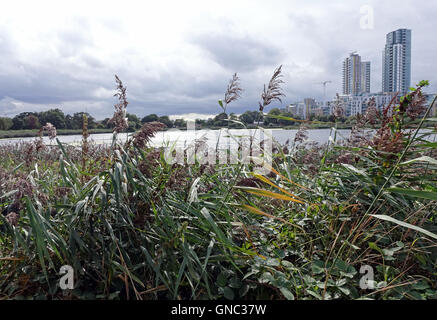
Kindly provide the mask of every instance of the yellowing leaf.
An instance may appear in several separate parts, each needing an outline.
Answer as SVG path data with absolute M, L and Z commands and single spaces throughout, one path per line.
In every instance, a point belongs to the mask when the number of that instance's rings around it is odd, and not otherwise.
M 249 193 L 261 196 L 263 196 L 276 199 L 295 202 L 303 204 L 304 202 L 300 200 L 284 195 L 276 193 L 270 191 L 257 188 L 249 187 L 243 187 L 237 186 L 236 188 L 242 189 L 243 190 Z
M 267 163 L 265 163 L 264 166 L 268 168 L 268 169 L 272 171 L 276 174 L 283 179 L 284 179 L 293 184 L 305 190 L 310 191 L 312 191 L 311 190 L 301 185 L 294 182 L 288 178 L 284 176 L 281 174 L 271 166 Z
M 286 194 L 292 197 L 303 201 L 303 199 L 295 195 L 280 187 L 267 178 L 259 174 L 253 174 L 256 178 L 276 188 Z
M 286 220 L 282 218 L 274 216 L 268 213 L 264 212 L 257 208 L 249 205 L 237 205 L 240 207 L 250 212 L 267 217 L 273 219 L 278 220 L 282 222 L 293 226 L 299 228 L 303 230 L 303 228 L 297 225 L 293 224 Z

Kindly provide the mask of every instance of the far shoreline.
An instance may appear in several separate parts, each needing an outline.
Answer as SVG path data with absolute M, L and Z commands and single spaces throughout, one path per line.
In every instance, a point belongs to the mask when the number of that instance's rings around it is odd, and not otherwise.
M 0 139 L 9 139 L 30 138 L 39 136 L 39 129 L 34 129 L 32 130 L 0 130 Z M 60 136 L 77 135 L 82 135 L 82 129 L 58 129 L 56 134 Z M 88 129 L 88 134 L 98 134 L 111 133 L 114 131 L 112 129 L 102 128 L 96 129 Z M 307 130 L 318 129 L 329 129 L 336 126 L 335 124 L 313 125 L 309 124 Z M 299 126 L 292 125 L 294 126 L 264 127 L 261 127 L 265 129 L 282 130 L 298 130 Z M 228 127 L 200 127 L 196 126 L 196 130 L 216 130 L 225 129 Z M 173 129 L 177 129 L 182 131 L 186 131 L 188 129 L 185 127 L 179 127 L 175 128 L 166 128 L 160 131 L 167 131 Z M 259 127 L 253 126 L 248 126 L 247 128 L 239 127 L 231 127 L 228 129 L 255 129 Z M 339 125 L 336 129 L 350 129 L 353 127 L 350 125 Z M 126 133 L 135 133 L 133 131 Z
M 0 130 L 0 140 L 9 139 L 14 139 L 38 137 L 40 132 L 37 128 L 32 130 Z M 327 122 L 325 123 L 306 123 L 306 130 L 328 129 L 335 128 L 339 130 L 351 130 L 354 124 L 336 123 Z M 255 125 L 249 125 L 245 128 L 241 126 L 219 127 L 201 127 L 196 125 L 196 130 L 205 130 L 236 129 L 255 129 L 260 128 Z M 82 129 L 57 129 L 57 135 L 61 136 L 82 135 Z M 291 125 L 289 126 L 284 126 L 260 127 L 265 129 L 280 130 L 298 130 L 301 125 Z M 88 129 L 88 134 L 100 134 L 111 133 L 114 131 L 109 128 L 96 128 L 94 129 Z M 165 128 L 160 131 L 166 131 L 174 129 L 177 129 L 181 131 L 186 131 L 187 127 L 177 127 L 175 128 Z M 366 129 L 379 129 L 381 124 L 378 124 L 373 127 L 366 127 Z M 137 131 L 131 131 L 127 132 L 122 132 L 131 134 Z

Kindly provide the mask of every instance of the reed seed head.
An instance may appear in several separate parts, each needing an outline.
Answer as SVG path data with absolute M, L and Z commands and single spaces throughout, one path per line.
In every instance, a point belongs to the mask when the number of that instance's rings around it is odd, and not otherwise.
M 259 111 L 263 112 L 264 108 L 268 105 L 273 101 L 276 100 L 282 103 L 281 97 L 285 96 L 282 91 L 281 84 L 284 83 L 281 78 L 283 77 L 282 73 L 282 64 L 274 72 L 272 78 L 271 78 L 267 87 L 264 84 L 264 89 L 261 97 L 263 102 L 259 102 Z
M 118 97 L 119 103 L 113 106 L 115 109 L 113 117 L 108 121 L 114 125 L 114 132 L 118 133 L 122 132 L 128 128 L 128 120 L 126 116 L 126 110 L 128 103 L 126 96 L 126 87 L 124 87 L 121 80 L 115 75 L 117 86 L 117 92 L 113 95 Z
M 242 89 L 240 86 L 239 80 L 240 80 L 236 73 L 235 73 L 229 83 L 225 94 L 225 101 L 226 105 L 234 101 L 238 100 L 241 96 Z

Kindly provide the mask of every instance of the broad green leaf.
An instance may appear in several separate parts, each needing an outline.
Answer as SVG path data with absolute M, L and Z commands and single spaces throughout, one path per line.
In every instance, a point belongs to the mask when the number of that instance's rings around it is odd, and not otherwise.
M 372 242 L 369 242 L 368 244 L 370 248 L 375 250 L 382 254 L 383 254 L 383 253 L 382 249 L 377 246 L 376 243 Z
M 235 295 L 234 296 L 234 291 L 229 287 L 225 287 L 224 290 L 224 297 L 229 300 L 233 300 Z
M 432 238 L 437 239 L 437 234 L 435 234 L 422 228 L 416 226 L 396 219 L 386 215 L 370 215 L 372 216 L 379 219 L 387 221 L 392 222 L 401 226 L 411 229 L 415 230 L 428 236 Z
M 437 160 L 427 156 L 423 156 L 418 158 L 410 160 L 400 163 L 400 165 L 405 165 L 417 162 L 428 162 L 433 164 L 437 164 Z
M 194 202 L 198 202 L 198 199 L 197 186 L 200 180 L 200 177 L 199 177 L 197 178 L 196 178 L 192 185 L 191 185 L 188 198 L 188 203 L 190 204 Z
M 437 148 L 437 142 L 428 142 L 430 143 L 426 143 L 422 144 L 416 146 L 420 147 L 424 147 Z
M 226 286 L 227 282 L 227 278 L 225 273 L 221 272 L 218 277 L 216 283 L 219 287 L 223 287 Z
M 325 267 L 323 262 L 319 260 L 315 260 L 312 264 L 312 270 L 313 274 L 320 274 L 324 272 L 325 270 L 324 266 Z
M 349 164 L 342 163 L 341 165 L 352 171 L 361 175 L 367 177 L 367 175 L 365 171 L 364 170 L 360 170 Z
M 281 292 L 287 300 L 294 300 L 295 298 L 293 294 L 286 288 L 285 287 L 281 287 L 280 290 Z
M 387 190 L 391 192 L 402 194 L 414 197 L 428 199 L 437 201 L 437 192 L 425 191 L 418 190 L 408 189 L 394 187 L 392 188 L 388 188 Z

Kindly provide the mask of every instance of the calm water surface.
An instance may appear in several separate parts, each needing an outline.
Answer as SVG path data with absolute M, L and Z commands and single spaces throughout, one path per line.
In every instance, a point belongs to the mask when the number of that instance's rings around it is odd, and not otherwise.
M 175 143 L 179 145 L 189 143 L 196 139 L 204 138 L 210 143 L 215 144 L 220 136 L 220 144 L 234 141 L 243 136 L 253 135 L 255 130 L 230 129 L 231 138 L 226 133 L 223 129 L 220 134 L 220 130 L 205 130 L 187 131 L 171 130 L 158 132 L 151 142 L 155 146 L 160 146 Z M 271 129 L 273 140 L 283 145 L 288 139 L 291 143 L 298 130 Z M 320 143 L 325 143 L 328 141 L 330 134 L 335 134 L 329 129 L 313 129 L 308 131 L 308 140 Z M 102 134 L 91 134 L 89 139 L 98 144 L 110 144 L 113 137 L 111 133 L 104 133 Z M 61 135 L 57 137 L 62 143 L 75 144 L 80 144 L 82 139 L 82 135 Z M 0 139 L 0 144 L 15 143 L 20 141 L 25 142 L 33 141 L 38 138 L 32 137 L 20 138 Z M 343 139 L 349 136 L 351 130 L 338 130 L 337 135 L 337 139 Z M 118 134 L 118 141 L 125 141 L 128 135 L 126 133 Z M 50 144 L 48 137 L 43 137 L 44 143 Z M 257 135 L 261 130 L 257 130 Z
M 230 136 L 223 130 L 208 130 L 183 131 L 179 130 L 171 130 L 158 132 L 151 142 L 152 146 L 160 146 L 170 144 L 185 145 L 191 142 L 195 139 L 207 139 L 208 145 L 215 145 L 220 137 L 220 145 L 229 144 L 233 144 L 237 140 L 245 136 L 253 136 L 255 129 L 248 130 L 240 129 L 230 129 Z M 313 141 L 322 144 L 327 142 L 330 136 L 334 137 L 334 130 L 330 129 L 312 129 L 308 131 L 308 141 Z M 298 129 L 289 130 L 279 129 L 271 129 L 273 139 L 280 144 L 285 144 L 288 139 L 292 143 Z M 111 133 L 105 133 L 101 134 L 91 134 L 89 139 L 95 143 L 100 144 L 111 144 L 113 135 Z M 62 135 L 57 138 L 63 143 L 74 144 L 80 144 L 82 139 L 82 135 Z M 24 138 L 0 139 L 0 144 L 14 143 L 22 141 L 33 141 L 38 138 L 32 137 Z M 339 129 L 337 132 L 336 140 L 341 140 L 349 138 L 351 130 L 345 129 Z M 118 135 L 118 141 L 126 141 L 128 134 L 124 133 Z M 435 134 L 426 138 L 427 140 L 432 141 L 437 140 Z M 44 143 L 50 144 L 48 137 L 43 137 Z M 260 129 L 256 129 L 256 133 L 260 133 Z

